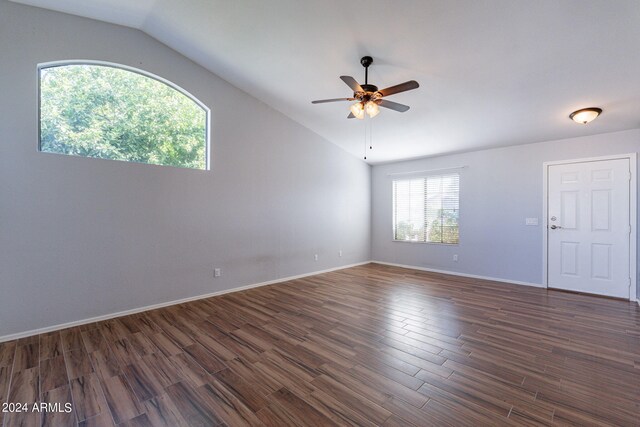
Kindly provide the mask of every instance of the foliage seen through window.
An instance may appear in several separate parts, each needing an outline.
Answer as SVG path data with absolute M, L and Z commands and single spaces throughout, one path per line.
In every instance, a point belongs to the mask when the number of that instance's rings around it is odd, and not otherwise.
M 111 66 L 88 64 L 72 64 L 40 68 L 40 149 L 45 152 L 198 169 L 207 169 L 207 111 L 198 103 L 180 91 L 154 78 L 135 72 Z
M 402 241 L 457 244 L 459 240 L 458 220 L 459 216 L 459 174 L 454 174 L 422 177 L 411 179 L 393 180 L 393 214 L 394 240 Z

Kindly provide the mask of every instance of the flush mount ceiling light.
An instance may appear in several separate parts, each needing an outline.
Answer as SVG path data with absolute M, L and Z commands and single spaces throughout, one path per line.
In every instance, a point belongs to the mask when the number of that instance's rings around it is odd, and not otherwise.
M 328 99 L 312 101 L 313 104 L 342 101 L 358 101 L 350 107 L 351 113 L 348 118 L 364 119 L 366 113 L 371 119 L 380 113 L 379 106 L 401 112 L 409 111 L 409 106 L 390 101 L 382 98 L 395 94 L 418 88 L 419 84 L 413 80 L 380 90 L 374 85 L 368 83 L 368 67 L 372 64 L 373 60 L 369 55 L 361 58 L 361 64 L 365 69 L 365 83 L 361 86 L 352 76 L 343 76 L 339 77 L 354 91 L 352 98 L 342 98 Z
M 568 117 L 577 123 L 586 124 L 592 121 L 598 117 L 602 113 L 602 109 L 593 107 L 591 108 L 586 108 L 575 111 Z

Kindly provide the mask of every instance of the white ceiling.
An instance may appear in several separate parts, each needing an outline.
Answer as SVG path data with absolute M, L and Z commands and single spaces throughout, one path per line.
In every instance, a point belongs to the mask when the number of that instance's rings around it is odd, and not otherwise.
M 371 55 L 370 82 L 382 88 L 415 78 L 422 87 L 388 99 L 410 105 L 412 109 L 403 114 L 385 109 L 371 122 L 374 149 L 367 156 L 372 163 L 608 132 L 640 127 L 640 0 L 351 0 L 231 0 L 14 0 L 19 2 L 137 28 L 176 50 L 355 155 L 363 156 L 366 122 L 346 119 L 349 103 L 311 105 L 310 100 L 350 96 L 350 90 L 338 77 L 345 74 L 363 80 L 360 56 Z M 603 116 L 587 126 L 577 125 L 567 118 L 574 109 L 592 106 L 604 108 Z

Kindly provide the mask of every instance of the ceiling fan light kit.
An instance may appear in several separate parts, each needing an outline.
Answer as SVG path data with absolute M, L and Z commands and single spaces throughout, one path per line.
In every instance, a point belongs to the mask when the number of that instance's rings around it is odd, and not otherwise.
M 352 105 L 351 104 L 350 110 L 354 117 L 358 119 L 364 119 L 364 115 L 365 113 L 364 108 L 361 102 L 359 102 Z
M 365 104 L 365 111 L 370 118 L 372 118 L 379 114 L 380 110 L 378 104 L 372 101 L 370 101 Z
M 418 88 L 419 84 L 413 80 L 383 89 L 379 91 L 377 86 L 368 83 L 368 68 L 373 62 L 373 58 L 369 56 L 365 56 L 360 59 L 361 64 L 365 69 L 365 83 L 361 85 L 351 76 L 343 76 L 339 77 L 353 90 L 353 97 L 347 98 L 337 98 L 312 101 L 313 104 L 343 101 L 358 101 L 350 107 L 351 112 L 347 118 L 351 118 L 364 119 L 365 113 L 371 118 L 377 116 L 380 111 L 379 107 L 391 109 L 395 111 L 402 112 L 409 110 L 409 106 L 382 99 L 391 95 Z

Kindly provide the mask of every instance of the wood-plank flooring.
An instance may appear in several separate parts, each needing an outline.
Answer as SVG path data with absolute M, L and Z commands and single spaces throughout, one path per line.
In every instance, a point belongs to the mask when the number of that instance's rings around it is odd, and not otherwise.
M 347 425 L 362 426 L 597 425 L 640 426 L 640 308 L 634 303 L 371 264 L 203 300 L 0 344 L 0 402 L 72 404 L 72 412 L 0 413 L 0 426 L 136 426 Z

